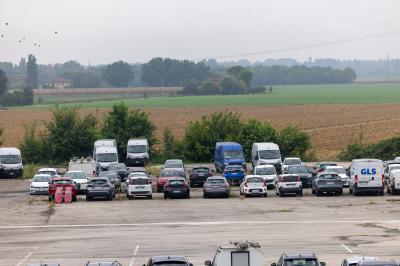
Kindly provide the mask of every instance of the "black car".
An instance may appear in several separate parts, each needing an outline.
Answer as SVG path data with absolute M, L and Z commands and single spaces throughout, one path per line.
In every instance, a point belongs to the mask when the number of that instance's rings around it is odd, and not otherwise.
M 118 262 L 118 261 L 102 262 L 92 262 L 90 261 L 86 263 L 85 266 L 121 266 L 123 265 Z
M 296 254 L 284 254 L 282 255 L 277 263 L 272 263 L 271 266 L 288 266 L 286 265 L 295 266 L 323 266 L 327 265 L 323 262 L 319 262 L 318 259 L 315 254 L 311 253 L 300 253 Z
M 156 266 L 160 265 L 160 266 L 164 265 L 183 266 L 193 266 L 193 264 L 189 262 L 187 258 L 182 256 L 154 256 L 150 258 L 147 264 L 143 264 L 143 266 Z
M 338 195 L 342 195 L 343 193 L 343 184 L 341 179 L 339 175 L 335 173 L 319 173 L 316 178 L 314 178 L 312 185 L 312 193 L 317 195 L 318 196 L 322 195 L 324 193 L 333 193 Z
M 165 199 L 178 197 L 189 198 L 190 198 L 190 189 L 188 183 L 187 183 L 185 178 L 179 177 L 173 177 L 169 179 L 168 179 L 164 186 L 164 197 Z
M 398 266 L 398 264 L 393 260 L 386 260 L 388 261 L 380 260 L 362 260 L 356 265 L 359 266 Z
M 337 164 L 336 162 L 324 161 L 325 162 L 320 162 L 314 165 L 313 168 L 314 172 L 313 170 L 313 176 L 317 176 L 318 173 L 325 171 L 326 166 L 337 166 Z
M 312 184 L 312 179 L 313 181 L 312 175 L 310 171 L 306 165 L 290 165 L 286 168 L 285 173 L 286 174 L 295 174 L 299 176 L 302 183 L 303 188 L 311 188 Z
M 212 176 L 212 172 L 211 172 L 209 167 L 194 167 L 191 172 L 189 177 L 190 179 L 190 187 L 196 187 L 194 186 L 202 187 L 207 179 L 208 177 Z
M 108 178 L 104 177 L 96 177 L 91 179 L 87 187 L 86 198 L 87 202 L 95 198 L 108 198 L 106 199 L 111 200 L 114 198 L 115 194 L 115 189 Z
M 121 190 L 121 181 L 117 172 L 111 171 L 104 171 L 99 174 L 99 177 L 105 177 L 109 179 L 111 183 L 115 188 L 115 190 L 116 192 Z
M 109 171 L 113 171 L 118 173 L 119 178 L 121 182 L 125 182 L 128 176 L 128 172 L 125 164 L 123 163 L 110 163 L 109 167 Z

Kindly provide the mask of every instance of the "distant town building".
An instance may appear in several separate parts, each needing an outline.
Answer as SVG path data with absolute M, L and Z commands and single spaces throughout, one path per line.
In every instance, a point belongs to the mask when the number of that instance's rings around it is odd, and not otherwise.
M 71 88 L 72 86 L 72 81 L 62 78 L 58 78 L 56 79 L 50 80 L 46 82 L 42 83 L 41 88 L 47 88 L 58 89 Z

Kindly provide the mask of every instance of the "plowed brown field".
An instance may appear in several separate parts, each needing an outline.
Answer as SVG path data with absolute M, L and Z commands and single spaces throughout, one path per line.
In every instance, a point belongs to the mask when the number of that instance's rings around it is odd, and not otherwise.
M 271 122 L 273 126 L 279 129 L 291 124 L 296 125 L 308 132 L 312 139 L 313 146 L 319 159 L 335 159 L 340 150 L 360 134 L 362 128 L 363 138 L 366 143 L 371 143 L 400 134 L 400 104 L 380 104 L 346 105 L 331 104 L 329 105 L 296 105 L 274 106 L 252 106 L 189 108 L 142 108 L 148 113 L 157 127 L 157 134 L 159 138 L 165 126 L 170 127 L 176 136 L 182 136 L 186 125 L 189 121 L 199 119 L 204 115 L 225 110 L 234 111 L 240 113 L 243 120 L 254 118 Z M 24 124 L 37 120 L 48 120 L 51 116 L 50 110 L 42 109 L 0 110 L 0 124 L 4 129 L 3 144 L 9 146 L 18 145 L 23 136 Z M 92 112 L 101 118 L 109 109 L 82 109 L 81 114 Z

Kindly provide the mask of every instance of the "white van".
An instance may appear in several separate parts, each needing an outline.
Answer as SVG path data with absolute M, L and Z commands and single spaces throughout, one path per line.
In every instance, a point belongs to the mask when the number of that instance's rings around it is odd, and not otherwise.
M 243 243 L 238 243 L 232 244 L 228 246 L 222 246 L 218 248 L 214 257 L 213 261 L 205 261 L 206 266 L 263 266 L 262 255 L 258 243 L 250 242 L 245 242 Z
M 115 139 L 98 139 L 100 140 L 95 141 L 94 146 L 93 153 L 93 157 L 96 161 L 96 150 L 98 147 L 105 146 L 112 146 L 117 147 L 117 143 Z
M 77 159 L 79 158 L 74 158 L 70 160 L 68 168 L 68 171 L 83 171 L 86 175 L 89 178 L 94 177 L 94 175 L 96 171 L 96 162 L 91 158 L 83 158 Z
M 22 177 L 23 175 L 23 165 L 20 151 L 18 148 L 8 147 L 9 148 L 5 147 L 4 148 L 0 148 L 0 177 Z
M 149 147 L 147 139 L 130 139 L 127 144 L 127 153 L 126 162 L 127 166 L 146 165 L 149 161 Z
M 252 147 L 252 163 L 253 167 L 259 165 L 268 164 L 273 165 L 278 172 L 280 172 L 281 168 L 281 164 L 282 162 L 280 150 L 278 145 L 274 143 L 270 143 L 266 142 L 264 143 L 254 143 Z
M 112 163 L 118 163 L 118 155 L 117 148 L 113 146 L 101 146 L 96 148 L 96 163 L 97 173 L 104 171 L 108 171 L 109 165 Z
M 359 195 L 361 193 L 369 192 L 373 192 L 382 195 L 384 194 L 384 172 L 383 161 L 376 159 L 354 159 L 350 167 L 350 186 L 349 191 L 355 195 Z
M 398 194 L 400 191 L 400 169 L 396 169 L 391 171 L 390 172 L 387 185 L 387 192 L 392 194 L 393 195 Z

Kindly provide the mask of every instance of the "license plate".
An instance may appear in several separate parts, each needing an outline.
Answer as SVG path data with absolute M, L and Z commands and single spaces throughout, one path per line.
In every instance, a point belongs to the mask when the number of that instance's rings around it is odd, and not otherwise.
M 335 183 L 333 182 L 327 182 L 328 185 L 333 185 Z
M 358 181 L 358 183 L 363 184 L 368 183 L 368 181 Z
M 257 189 L 254 189 L 250 191 L 254 192 L 261 192 L 261 190 Z
M 144 189 L 144 186 L 137 186 L 134 188 L 139 189 Z
M 181 193 L 181 191 L 173 191 L 173 193 Z

